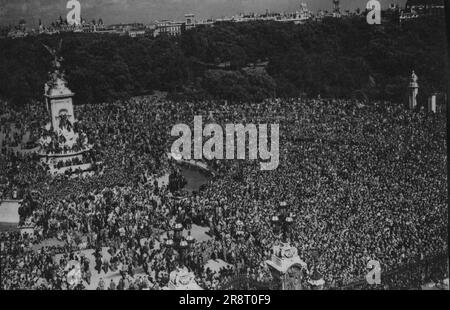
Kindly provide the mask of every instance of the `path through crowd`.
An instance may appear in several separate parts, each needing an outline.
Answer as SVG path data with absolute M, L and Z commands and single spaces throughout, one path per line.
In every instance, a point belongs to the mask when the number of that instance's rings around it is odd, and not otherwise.
M 110 268 L 106 274 L 103 269 L 99 272 L 95 268 L 95 264 L 94 249 L 84 250 L 80 251 L 80 254 L 88 259 L 90 263 L 89 266 L 90 266 L 91 278 L 90 283 L 83 281 L 85 288 L 89 290 L 95 290 L 98 286 L 101 279 L 103 279 L 106 287 L 108 287 L 112 279 L 117 285 L 121 277 L 120 272 L 120 268 L 113 272 Z M 102 257 L 108 261 L 110 260 L 111 256 L 106 247 L 102 247 Z M 135 278 L 141 276 L 145 276 L 145 271 L 144 273 L 142 266 L 134 270 Z M 55 258 L 58 262 L 61 258 L 62 254 L 55 255 Z M 70 269 L 72 266 L 66 266 Z
M 18 210 L 20 205 L 19 201 L 3 201 L 1 202 L 0 203 L 0 232 L 8 231 L 17 230 L 17 226 L 19 222 L 19 215 Z
M 91 279 L 90 283 L 83 281 L 85 288 L 89 290 L 95 290 L 102 278 L 107 288 L 112 280 L 117 285 L 121 277 L 120 268 L 115 271 L 109 269 L 106 273 L 102 269 L 100 273 L 95 269 L 95 264 L 94 249 L 78 250 L 78 254 L 85 257 L 89 260 L 90 264 Z M 212 238 L 207 234 L 208 228 L 195 225 L 193 225 L 190 231 L 193 238 L 199 242 L 210 240 Z M 33 250 L 37 251 L 44 247 L 63 246 L 66 242 L 53 238 L 51 239 L 47 239 L 33 246 Z M 206 262 L 205 268 L 209 268 L 214 271 L 218 270 L 223 267 L 227 267 L 229 265 L 222 260 L 211 261 Z M 142 267 L 134 268 L 134 280 L 142 276 L 147 276 Z M 109 247 L 102 247 L 102 256 L 104 260 L 108 261 L 111 259 L 111 255 L 108 251 Z M 139 241 L 143 246 L 145 242 L 150 240 L 147 238 L 143 238 Z M 159 249 L 161 245 L 159 241 L 155 241 L 155 249 Z M 62 254 L 59 254 L 54 257 L 57 262 L 62 258 Z M 166 232 L 160 236 L 162 239 L 167 238 Z M 187 236 L 188 235 L 188 231 L 184 230 L 182 235 Z M 70 269 L 72 266 L 65 266 Z

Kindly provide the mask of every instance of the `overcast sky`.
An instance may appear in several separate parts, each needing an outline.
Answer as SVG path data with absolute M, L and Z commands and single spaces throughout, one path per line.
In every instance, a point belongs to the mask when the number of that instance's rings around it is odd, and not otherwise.
M 159 19 L 167 19 L 182 20 L 185 13 L 193 13 L 198 18 L 204 18 L 228 16 L 244 12 L 251 12 L 262 13 L 267 9 L 278 12 L 287 11 L 295 11 L 302 2 L 306 3 L 309 9 L 315 12 L 320 9 L 331 10 L 332 6 L 332 0 L 79 0 L 81 4 L 81 11 L 82 17 L 88 20 L 102 18 L 105 24 L 137 22 L 149 23 Z M 69 9 L 65 9 L 68 0 L 0 0 L 0 25 L 17 24 L 22 17 L 31 25 L 36 25 L 40 17 L 45 24 L 61 16 L 65 18 Z M 341 0 L 341 6 L 343 10 L 361 8 L 366 6 L 367 0 Z M 406 0 L 379 0 L 384 7 L 391 3 L 398 3 L 403 6 Z

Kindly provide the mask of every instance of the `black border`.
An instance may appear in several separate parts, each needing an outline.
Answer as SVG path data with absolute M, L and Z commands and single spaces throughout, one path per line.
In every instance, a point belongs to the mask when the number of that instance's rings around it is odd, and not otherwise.
M 182 308 L 189 307 L 199 309 L 208 309 L 229 308 L 238 306 L 246 308 L 250 307 L 288 309 L 335 309 L 337 306 L 365 310 L 370 308 L 381 309 L 398 306 L 402 308 L 413 307 L 427 309 L 431 307 L 443 307 L 448 301 L 448 292 L 444 291 L 192 291 L 188 292 L 184 291 L 77 291 L 10 291 L 0 290 L 0 304 L 2 309 L 17 308 L 47 308 L 64 309 L 70 307 L 75 307 L 83 310 L 87 308 L 110 309 L 117 307 L 126 310 L 133 308 L 137 309 Z M 225 295 L 269 295 L 272 301 L 268 304 L 252 305 L 245 304 L 239 305 L 226 305 L 222 303 Z M 447 55 L 446 72 L 448 101 L 450 100 L 450 0 L 444 0 L 447 31 Z M 187 295 L 192 296 L 198 296 L 213 297 L 215 301 L 211 307 L 196 305 L 179 305 L 180 298 Z M 449 121 L 450 117 L 449 102 L 447 103 L 447 175 L 450 175 L 450 169 L 448 159 L 448 144 L 450 133 Z M 450 185 L 447 191 L 450 195 Z
M 126 310 L 137 309 L 168 309 L 188 307 L 198 309 L 226 309 L 237 307 L 242 308 L 279 309 L 306 309 L 311 310 L 345 308 L 352 308 L 364 310 L 373 308 L 383 310 L 389 307 L 398 307 L 402 309 L 410 307 L 416 307 L 425 310 L 431 307 L 444 307 L 446 300 L 448 303 L 448 291 L 413 291 L 408 291 L 192 291 L 188 292 L 184 291 L 75 291 L 0 291 L 0 302 L 3 309 L 18 308 L 26 309 L 47 308 L 64 309 L 71 307 L 82 310 L 91 308 L 105 310 L 117 308 Z M 211 297 L 221 300 L 224 294 L 233 295 L 269 295 L 272 301 L 268 304 L 252 305 L 253 304 L 228 305 L 215 301 L 210 308 L 200 305 L 179 305 L 180 297 L 188 295 L 193 296 Z M 439 300 L 445 297 L 445 301 Z

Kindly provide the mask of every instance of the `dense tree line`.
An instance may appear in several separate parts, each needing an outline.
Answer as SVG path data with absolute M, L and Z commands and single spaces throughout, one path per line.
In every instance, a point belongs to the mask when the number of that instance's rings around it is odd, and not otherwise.
M 401 25 L 397 23 L 385 23 L 379 26 L 370 26 L 361 18 L 327 19 L 320 23 L 313 22 L 301 25 L 266 23 L 226 24 L 216 28 L 195 30 L 187 33 L 180 39 L 187 56 L 194 57 L 206 62 L 230 61 L 232 67 L 240 68 L 251 62 L 269 58 L 268 74 L 275 80 L 279 96 L 297 95 L 302 93 L 342 98 L 354 96 L 365 98 L 399 100 L 403 100 L 411 69 L 415 70 L 419 76 L 422 94 L 445 89 L 445 60 L 446 54 L 445 21 L 436 17 L 418 19 Z
M 419 76 L 422 94 L 445 89 L 446 77 L 445 20 L 434 17 L 418 19 L 401 25 L 392 22 L 370 27 L 362 18 L 326 19 L 321 22 L 311 22 L 301 25 L 271 22 L 231 23 L 218 24 L 214 27 L 200 27 L 186 32 L 178 38 L 134 38 L 112 35 L 66 33 L 59 36 L 39 36 L 13 40 L 9 39 L 0 40 L 0 96 L 10 99 L 18 104 L 42 98 L 43 86 L 48 77 L 51 64 L 51 57 L 41 44 L 56 46 L 61 36 L 63 43 L 64 66 L 70 87 L 75 92 L 77 103 L 95 103 L 160 90 L 169 92 L 175 96 L 201 98 L 205 97 L 227 99 L 235 101 L 259 100 L 273 96 L 297 96 L 301 95 L 345 98 L 405 100 L 409 74 L 413 68 Z M 258 67 L 251 65 L 262 63 L 267 65 Z

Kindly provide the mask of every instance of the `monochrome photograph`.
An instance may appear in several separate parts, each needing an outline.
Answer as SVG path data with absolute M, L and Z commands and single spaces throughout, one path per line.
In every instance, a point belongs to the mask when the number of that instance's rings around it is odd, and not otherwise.
M 449 290 L 447 121 L 449 97 L 448 1 L 439 0 L 0 0 L 0 290 L 100 290 L 197 291 L 196 295 L 180 291 L 176 303 L 213 307 L 218 304 L 263 305 L 273 303 L 271 291 L 316 290 Z M 256 291 L 213 298 L 206 291 Z

